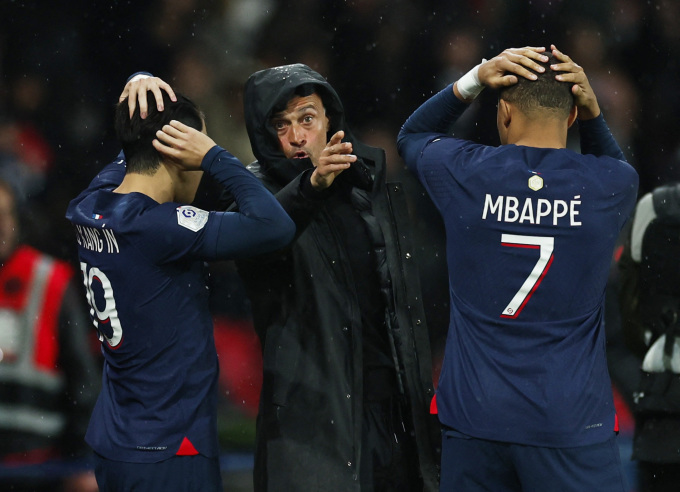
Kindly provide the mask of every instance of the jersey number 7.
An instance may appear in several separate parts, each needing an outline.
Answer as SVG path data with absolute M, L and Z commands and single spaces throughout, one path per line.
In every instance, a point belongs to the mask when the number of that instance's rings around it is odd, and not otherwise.
M 520 313 L 526 304 L 540 284 L 550 267 L 553 261 L 554 237 L 529 236 L 506 234 L 502 234 L 501 240 L 502 246 L 539 249 L 539 257 L 533 269 L 513 298 L 503 311 L 500 317 L 507 318 L 516 318 Z

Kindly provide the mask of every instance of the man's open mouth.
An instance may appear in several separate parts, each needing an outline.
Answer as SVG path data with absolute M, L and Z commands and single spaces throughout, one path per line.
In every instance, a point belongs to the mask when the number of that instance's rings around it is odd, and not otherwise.
M 307 153 L 303 151 L 299 151 L 294 154 L 293 158 L 298 159 L 302 159 L 307 157 Z

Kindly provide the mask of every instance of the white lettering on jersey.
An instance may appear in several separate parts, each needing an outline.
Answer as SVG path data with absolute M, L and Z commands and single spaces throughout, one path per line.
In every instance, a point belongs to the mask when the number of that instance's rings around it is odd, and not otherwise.
M 528 197 L 520 204 L 520 199 L 513 196 L 498 196 L 494 198 L 486 193 L 482 215 L 482 219 L 486 220 L 488 216 L 495 215 L 498 222 L 512 223 L 517 222 L 521 224 L 526 223 L 538 225 L 550 222 L 555 226 L 561 225 L 568 220 L 568 226 L 580 226 L 583 224 L 578 219 L 579 212 L 578 208 L 581 204 L 581 195 L 576 195 L 571 201 L 558 200 L 536 199 Z
M 116 238 L 113 231 L 109 229 L 99 229 L 91 227 L 76 225 L 76 235 L 77 243 L 82 247 L 89 250 L 97 252 L 103 252 L 105 249 L 107 253 L 119 253 L 120 251 Z
M 79 245 L 86 249 L 100 253 L 104 250 L 104 246 L 106 246 L 106 253 L 120 253 L 120 251 L 116 237 L 111 229 L 98 229 L 91 227 L 76 225 L 76 239 Z
M 109 229 L 102 229 L 105 238 L 107 243 L 107 253 L 113 253 L 115 248 L 115 254 L 120 252 L 116 238 L 113 231 Z
M 196 232 L 203 228 L 207 222 L 209 216 L 208 212 L 192 206 L 181 206 L 177 208 L 178 224 L 194 232 Z

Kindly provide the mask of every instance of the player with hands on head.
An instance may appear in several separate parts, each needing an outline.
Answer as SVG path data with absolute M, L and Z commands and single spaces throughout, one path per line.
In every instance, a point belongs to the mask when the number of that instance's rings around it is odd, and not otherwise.
M 450 295 L 450 323 L 445 350 L 445 358 L 436 395 L 436 406 L 443 431 L 441 491 L 478 490 L 537 492 L 550 489 L 577 492 L 588 490 L 626 492 L 625 478 L 616 443 L 617 424 L 605 353 L 604 296 L 612 254 L 619 233 L 634 208 L 639 176 L 627 161 L 607 126 L 584 70 L 553 45 L 549 51 L 541 47 L 512 48 L 479 65 L 420 106 L 405 122 L 398 137 L 398 149 L 409 169 L 419 178 L 441 214 L 446 229 Z M 447 131 L 483 89 L 498 90 L 497 124 L 501 145 L 494 147 L 456 138 Z M 566 149 L 568 128 L 578 119 L 581 153 Z
M 96 481 L 102 491 L 144 490 L 150 492 L 222 491 L 217 434 L 217 393 L 218 365 L 204 269 L 205 261 L 231 259 L 272 252 L 286 246 L 294 236 L 296 227 L 275 199 L 239 161 L 205 134 L 204 117 L 195 104 L 159 79 L 142 75 L 133 77 L 126 85 L 115 113 L 115 129 L 123 149 L 118 158 L 99 172 L 87 189 L 69 204 L 66 216 L 75 225 L 79 258 L 93 323 L 99 334 L 104 362 L 103 385 L 89 424 L 86 440 L 96 453 Z M 190 205 L 205 171 L 234 195 L 240 212 L 206 211 Z M 177 145 L 184 150 L 167 159 L 166 154 L 172 150 L 160 140 Z

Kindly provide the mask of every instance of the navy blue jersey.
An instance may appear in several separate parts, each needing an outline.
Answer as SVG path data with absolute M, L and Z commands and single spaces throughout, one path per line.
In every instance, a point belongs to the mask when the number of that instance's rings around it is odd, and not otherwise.
M 569 150 L 505 145 L 492 148 L 438 133 L 467 107 L 455 97 L 450 86 L 422 106 L 405 124 L 399 136 L 399 149 L 409 168 L 418 175 L 445 221 L 451 304 L 450 323 L 444 362 L 436 396 L 441 423 L 477 438 L 551 447 L 581 446 L 607 440 L 614 429 L 615 417 L 610 380 L 607 372 L 603 320 L 603 302 L 610 261 L 617 236 L 635 205 L 638 182 L 637 174 L 624 158 L 601 117 L 581 125 L 583 155 Z
M 75 225 L 80 263 L 93 321 L 100 335 L 104 364 L 102 389 L 91 419 L 86 439 L 96 452 L 109 459 L 133 462 L 156 462 L 176 454 L 185 437 L 203 455 L 213 457 L 218 454 L 216 411 L 218 367 L 206 284 L 203 275 L 203 260 L 234 258 L 271 251 L 283 247 L 294 235 L 294 225 L 274 198 L 234 156 L 216 146 L 204 158 L 202 168 L 218 180 L 236 197 L 241 213 L 210 212 L 172 202 L 160 204 L 142 193 L 121 194 L 112 192 L 124 178 L 125 163 L 122 157 L 105 167 L 85 191 L 70 203 L 66 216 Z

